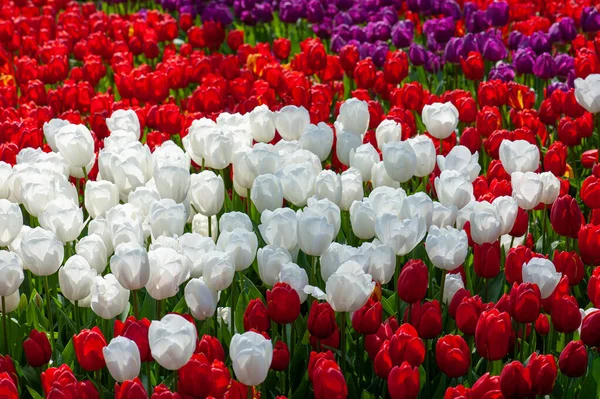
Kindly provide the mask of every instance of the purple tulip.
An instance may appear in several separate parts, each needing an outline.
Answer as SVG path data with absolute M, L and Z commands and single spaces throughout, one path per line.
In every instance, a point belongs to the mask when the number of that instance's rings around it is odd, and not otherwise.
M 333 19 L 334 26 L 342 25 L 346 25 L 350 26 L 354 24 L 352 19 L 350 15 L 348 13 L 344 12 L 339 12 L 341 13 L 336 14 L 334 18 Z
M 312 30 L 313 28 L 313 32 L 320 38 L 323 39 L 327 39 L 331 38 L 332 32 L 332 24 L 330 20 L 327 19 L 322 22 L 318 24 L 314 24 Z
M 564 78 L 566 78 L 570 72 L 574 69 L 574 58 L 566 54 L 563 53 L 556 55 L 555 59 L 557 70 L 557 76 Z
M 446 1 L 445 1 L 441 8 L 441 13 L 446 16 L 448 17 L 452 17 L 455 21 L 461 19 L 462 17 L 462 12 L 459 5 L 453 0 L 448 0 Z
M 550 40 L 548 35 L 543 32 L 539 31 L 533 33 L 529 39 L 529 43 L 531 47 L 538 55 L 547 52 L 551 52 L 552 48 L 552 44 Z
M 389 25 L 382 21 L 373 23 L 369 23 L 365 28 L 366 38 L 369 42 L 374 42 L 378 40 L 387 41 L 391 36 L 391 30 Z
M 454 21 L 452 17 L 447 17 L 436 20 L 437 23 L 434 30 L 433 34 L 436 41 L 443 44 L 447 43 L 454 35 L 455 29 L 455 25 Z
M 396 10 L 392 7 L 384 7 L 380 12 L 380 20 L 385 22 L 391 26 L 393 26 L 398 20 L 398 15 Z
M 369 12 L 359 5 L 356 5 L 353 7 L 347 12 L 354 24 L 362 24 L 367 21 L 368 21 L 370 16 L 373 16 Z
M 339 53 L 343 47 L 347 44 L 347 40 L 342 37 L 341 35 L 337 34 L 332 34 L 331 38 L 331 42 L 330 46 L 333 53 Z
M 449 63 L 456 64 L 460 63 L 460 55 L 459 48 L 462 44 L 461 38 L 453 37 L 448 42 L 445 47 L 444 52 L 444 61 Z
M 458 50 L 461 57 L 467 58 L 469 53 L 473 51 L 480 52 L 482 47 L 479 36 L 471 33 L 467 33 L 462 39 L 459 43 Z
M 502 27 L 507 25 L 509 20 L 509 5 L 506 3 L 497 1 L 489 4 L 486 13 L 492 26 L 498 27 Z
M 403 20 L 405 21 L 400 21 L 394 25 L 391 32 L 391 36 L 393 45 L 397 48 L 404 48 L 409 47 L 413 40 L 414 26 L 412 22 L 408 20 Z
M 307 5 L 307 21 L 311 23 L 318 23 L 322 22 L 325 16 L 325 11 L 320 1 L 321 0 L 310 0 Z
M 552 43 L 556 43 L 564 41 L 563 40 L 562 33 L 560 29 L 560 26 L 558 22 L 555 22 L 555 23 L 551 25 L 548 32 L 549 38 Z
M 422 46 L 415 43 L 411 43 L 408 54 L 409 55 L 409 59 L 412 64 L 416 66 L 420 66 L 424 65 L 427 61 L 427 52 Z
M 427 61 L 424 65 L 425 70 L 430 73 L 436 73 L 440 71 L 441 69 L 441 57 L 433 53 L 428 53 L 426 55 L 427 57 Z
M 279 10 L 280 8 L 279 16 L 282 21 L 288 23 L 296 23 L 300 17 L 301 11 L 297 5 L 297 4 L 290 0 L 286 0 L 280 3 Z
M 543 53 L 537 57 L 534 63 L 533 68 L 533 74 L 541 79 L 547 80 L 552 78 L 556 76 L 557 70 L 556 62 L 550 53 Z
M 490 22 L 487 15 L 485 11 L 478 10 L 473 12 L 467 20 L 466 18 L 466 26 L 468 31 L 475 33 L 482 32 L 486 30 L 490 27 Z
M 515 72 L 514 68 L 510 65 L 503 63 L 501 63 L 495 67 L 491 69 L 488 75 L 488 80 L 493 80 L 497 79 L 505 82 L 509 82 L 514 80 L 515 76 Z
M 580 24 L 582 28 L 583 32 L 596 32 L 600 30 L 600 13 L 593 7 L 585 7 L 582 11 L 580 20 Z
M 536 57 L 535 53 L 532 49 L 528 48 L 521 48 L 516 51 L 513 55 L 513 65 L 519 74 L 525 74 L 533 72 L 533 65 Z
M 269 22 L 273 20 L 273 6 L 268 3 L 264 3 L 260 4 L 257 4 L 253 12 L 254 17 L 256 18 L 257 22 L 261 22 L 265 23 Z
M 387 53 L 389 52 L 389 48 L 387 44 L 383 41 L 379 41 L 375 43 L 375 46 L 371 55 L 371 57 L 375 65 L 379 68 L 383 67 L 383 65 L 386 59 Z
M 503 59 L 507 56 L 507 50 L 503 42 L 500 38 L 496 37 L 489 37 L 483 46 L 483 50 L 482 54 L 485 59 L 490 61 L 495 62 L 499 61 Z
M 559 90 L 564 92 L 568 92 L 569 88 L 566 83 L 560 82 L 555 82 L 548 85 L 546 91 L 546 96 L 548 99 L 555 90 Z
M 508 42 L 508 46 L 511 51 L 515 51 L 520 48 L 525 47 L 527 47 L 528 42 L 528 38 L 525 35 L 518 31 L 512 31 L 509 35 Z
M 561 31 L 562 37 L 564 41 L 572 41 L 577 35 L 577 29 L 575 23 L 573 19 L 568 17 L 563 17 L 559 22 L 559 26 Z
M 354 3 L 354 0 L 336 0 L 335 3 L 336 4 L 338 9 L 345 11 L 351 8 Z

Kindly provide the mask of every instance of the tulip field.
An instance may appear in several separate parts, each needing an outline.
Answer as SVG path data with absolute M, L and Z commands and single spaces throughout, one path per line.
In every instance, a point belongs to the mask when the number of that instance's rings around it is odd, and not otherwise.
M 0 0 L 0 399 L 480 399 L 600 399 L 600 0 L 121 0 L 86 2 L 63 0 Z

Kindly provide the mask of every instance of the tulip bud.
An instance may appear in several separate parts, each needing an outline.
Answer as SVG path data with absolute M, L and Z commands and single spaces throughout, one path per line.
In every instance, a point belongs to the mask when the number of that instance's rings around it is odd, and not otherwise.
M 113 274 L 108 274 L 104 276 L 96 276 L 92 284 L 91 291 L 91 308 L 97 315 L 105 319 L 111 319 L 124 312 L 128 305 L 129 291 L 121 286 L 116 279 Z
M 289 208 L 279 208 L 272 212 L 267 210 L 261 214 L 261 223 L 258 227 L 265 242 L 269 245 L 286 248 L 287 250 L 291 250 L 296 247 L 298 243 L 297 222 L 297 217 L 295 212 Z
M 410 365 L 408 362 L 403 362 L 401 366 L 395 366 L 390 372 L 388 378 L 388 391 L 392 399 L 414 399 L 418 397 L 420 386 L 420 378 L 419 369 Z
M 51 358 L 52 352 L 49 340 L 45 333 L 32 329 L 28 338 L 23 343 L 23 347 L 27 363 L 32 367 L 40 367 L 48 363 Z
M 217 214 L 223 206 L 225 191 L 224 184 L 222 178 L 211 171 L 207 170 L 200 173 L 192 175 L 190 189 L 192 205 L 195 207 L 196 211 L 206 216 L 212 216 Z
M 582 341 L 570 341 L 562 351 L 559 358 L 559 366 L 561 373 L 569 377 L 574 378 L 582 377 L 586 374 L 588 366 L 588 356 L 587 351 Z
M 293 105 L 285 106 L 275 113 L 275 126 L 278 132 L 285 141 L 298 140 L 310 123 L 310 116 L 307 110 L 303 107 L 297 107 Z
M 446 103 L 434 103 L 430 105 L 424 105 L 422 112 L 422 119 L 425 126 L 430 134 L 438 139 L 442 140 L 450 136 L 456 129 L 459 119 L 458 120 L 459 115 L 458 111 L 452 103 L 448 102 Z
M 203 267 L 202 275 L 207 285 L 215 291 L 222 291 L 231 285 L 234 276 L 235 268 L 231 255 L 223 252 L 212 251 L 205 254 L 202 261 Z
M 465 340 L 460 335 L 446 335 L 438 340 L 436 347 L 436 361 L 439 368 L 450 378 L 457 378 L 467 374 L 471 361 L 471 351 Z
M 339 205 L 341 210 L 348 211 L 353 202 L 362 200 L 364 195 L 363 186 L 360 173 L 356 168 L 349 168 L 341 174 L 342 190 L 342 199 Z
M 271 341 L 259 334 L 250 331 L 243 334 L 235 334 L 232 339 L 230 346 L 230 356 L 232 360 L 232 365 L 236 376 L 239 381 L 248 386 L 255 386 L 261 384 L 266 378 L 273 359 L 273 347 Z
M 517 361 L 513 361 L 503 367 L 500 377 L 500 387 L 503 397 L 518 398 L 527 398 L 531 393 L 531 382 L 530 369 L 523 366 L 523 364 Z
M 122 384 L 116 383 L 114 388 L 115 392 L 115 399 L 143 399 L 148 397 L 148 393 L 146 391 L 142 382 L 139 378 L 134 378 L 136 379 L 124 381 Z
M 185 210 L 185 205 L 176 203 L 173 199 L 166 198 L 156 202 L 151 207 L 148 217 L 153 237 L 156 238 L 161 236 L 176 237 L 181 236 L 183 233 L 187 217 Z
M 186 284 L 185 291 L 185 301 L 189 308 L 192 315 L 198 320 L 204 320 L 213 316 L 216 311 L 218 298 L 217 296 L 217 292 L 208 287 L 202 278 L 196 278 L 191 280 Z
M 112 377 L 118 382 L 122 383 L 127 380 L 131 380 L 137 377 L 140 371 L 141 366 L 140 353 L 136 344 L 131 340 L 122 336 L 114 338 L 110 341 L 109 345 L 103 348 L 103 353 L 106 365 Z
M 474 207 L 469 219 L 470 223 L 470 231 L 472 240 L 477 244 L 492 243 L 497 241 L 502 231 L 502 221 L 495 206 L 486 201 L 482 202 L 475 202 Z
M 501 312 L 496 309 L 482 312 L 476 327 L 475 336 L 475 342 L 478 354 L 483 357 L 491 361 L 500 360 L 507 354 L 512 333 L 512 327 L 509 313 Z
M 401 126 L 402 125 L 391 119 L 384 119 L 378 126 L 375 133 L 376 135 L 377 146 L 381 149 L 386 144 L 395 141 L 400 141 L 402 137 L 402 131 Z
M 180 285 L 188 279 L 190 274 L 187 258 L 172 248 L 164 247 L 155 249 L 151 249 L 148 253 L 149 271 L 150 269 L 149 278 L 145 286 L 148 292 L 154 299 L 159 300 L 169 298 L 177 294 Z
M 169 370 L 177 370 L 184 366 L 191 358 L 196 347 L 197 335 L 195 326 L 183 317 L 175 314 L 168 314 L 161 319 L 152 321 L 148 332 L 149 344 L 153 358 L 163 367 Z
M 340 129 L 359 136 L 363 135 L 368 130 L 370 115 L 367 102 L 354 98 L 350 98 L 343 103 L 340 107 L 339 114 L 336 121 L 341 124 L 342 128 Z
M 350 207 L 350 220 L 353 232 L 358 238 L 366 240 L 372 239 L 375 234 L 375 224 L 376 214 L 372 204 L 368 199 L 364 199 L 361 201 L 354 201 Z
M 275 116 L 272 111 L 271 112 L 266 104 L 263 104 L 250 111 L 248 120 L 254 141 L 267 143 L 273 140 L 275 133 Z
M 556 200 L 560 193 L 560 181 L 555 175 L 550 172 L 544 172 L 539 175 L 541 180 L 543 184 L 542 193 L 541 197 L 540 202 L 547 205 L 550 205 Z
M 532 382 L 532 393 L 539 396 L 550 395 L 554 387 L 554 385 L 557 375 L 557 368 L 554 356 L 552 355 L 538 355 L 535 351 L 528 362 L 527 369 L 529 369 Z
M 320 122 L 316 125 L 310 124 L 306 129 L 299 140 L 300 147 L 313 153 L 313 154 L 317 155 L 321 162 L 327 160 L 332 148 L 334 137 L 334 133 L 330 126 L 324 122 Z
M 449 227 L 441 229 L 433 225 L 430 229 L 426 239 L 425 246 L 427 254 L 434 266 L 447 271 L 451 271 L 457 268 L 465 261 L 468 251 L 468 244 L 467 235 L 464 230 L 459 230 Z
M 393 180 L 403 183 L 409 180 L 415 175 L 417 160 L 415 152 L 409 142 L 405 141 L 394 141 L 384 145 L 382 149 L 383 160 L 386 172 Z
M 139 119 L 135 111 L 131 109 L 126 110 L 120 109 L 113 112 L 110 117 L 106 119 L 106 123 L 109 130 L 113 133 L 119 130 L 123 130 L 129 132 L 135 133 L 136 140 L 139 140 L 141 136 L 141 132 Z
M 89 130 L 83 125 L 68 124 L 62 127 L 55 133 L 54 140 L 57 148 L 59 152 L 73 168 L 85 168 L 94 158 L 94 143 L 93 138 Z
M 436 150 L 433 141 L 428 136 L 422 135 L 418 135 L 418 136 L 408 139 L 408 141 L 416 155 L 416 162 L 415 176 L 420 177 L 425 177 L 432 173 L 436 164 Z
M 500 270 L 501 253 L 500 242 L 498 241 L 492 243 L 485 243 L 481 245 L 475 244 L 473 246 L 473 250 L 474 258 L 473 262 L 474 270 L 477 276 L 485 278 L 494 278 L 499 274 Z
M 318 199 L 328 199 L 337 205 L 341 204 L 342 194 L 342 184 L 340 175 L 330 170 L 325 169 L 318 174 L 315 183 L 315 194 Z
M 278 341 L 273 349 L 273 357 L 272 362 L 270 368 L 276 371 L 283 371 L 287 369 L 290 361 L 290 354 L 287 345 L 282 341 Z
M 375 334 L 381 325 L 382 319 L 382 306 L 380 302 L 376 302 L 371 299 L 369 299 L 365 305 L 352 314 L 352 325 L 355 331 L 360 334 Z
M 373 165 L 371 172 L 371 182 L 374 188 L 383 187 L 399 188 L 400 184 L 399 182 L 392 179 L 388 174 L 385 168 L 384 162 L 381 161 Z
M 107 262 L 107 250 L 103 240 L 99 235 L 92 234 L 87 236 L 86 236 L 79 240 L 75 247 L 76 253 L 84 258 L 92 269 L 101 274 L 105 270 Z
M 510 303 L 511 313 L 517 322 L 524 324 L 533 323 L 538 317 L 540 310 L 540 302 L 541 300 L 539 288 L 535 284 L 527 283 L 517 285 L 515 282 L 510 293 Z
M 88 180 L 86 183 L 85 192 L 85 207 L 91 217 L 95 218 L 99 216 L 104 216 L 105 212 L 119 203 L 119 191 L 116 185 L 107 180 L 97 181 Z
M 97 274 L 96 270 L 92 269 L 87 261 L 81 255 L 73 255 L 66 261 L 64 266 L 59 271 L 59 284 L 63 295 L 68 299 L 72 301 L 79 301 L 84 299 L 90 295 L 92 285 Z
M 306 254 L 312 256 L 321 256 L 325 251 L 334 238 L 334 226 L 325 215 L 309 208 L 302 211 L 298 211 L 298 243 L 301 250 Z
M 287 283 L 276 283 L 272 290 L 267 290 L 267 303 L 268 313 L 271 320 L 278 324 L 288 324 L 293 322 L 298 316 L 300 312 L 300 299 L 297 292 Z
M 309 312 L 307 324 L 307 327 L 311 335 L 316 337 L 318 339 L 325 339 L 331 336 L 337 328 L 334 311 L 328 303 L 315 301 L 312 305 Z
M 531 258 L 522 268 L 522 276 L 523 282 L 527 283 L 527 282 L 535 284 L 539 287 L 542 300 L 545 299 L 551 295 L 558 284 L 562 275 L 561 273 L 557 273 L 554 264 L 549 260 L 542 258 Z
M 252 299 L 248 304 L 245 310 L 243 319 L 244 329 L 247 331 L 253 329 L 259 332 L 268 332 L 270 327 L 270 320 L 268 315 L 268 311 L 262 300 L 258 299 Z
M 356 149 L 351 149 L 349 156 L 350 163 L 350 167 L 356 168 L 360 173 L 362 181 L 371 181 L 371 171 L 374 164 L 380 162 L 380 156 L 376 149 L 369 143 L 358 146 Z
M 154 183 L 155 181 L 157 191 L 162 199 L 172 199 L 174 202 L 179 203 L 183 202 L 187 196 L 191 181 L 189 167 L 184 167 L 170 161 L 172 164 L 166 164 L 154 167 Z
M 63 244 L 59 241 L 53 233 L 40 227 L 37 227 L 24 233 L 21 242 L 21 250 L 23 257 L 23 261 L 24 267 L 31 271 L 35 276 L 48 276 L 54 274 L 58 269 L 62 263 L 64 256 L 64 249 Z
M 106 347 L 106 341 L 100 329 L 96 326 L 90 330 L 86 329 L 73 337 L 73 344 L 78 361 L 82 368 L 87 371 L 96 371 L 102 369 L 105 365 L 105 361 L 103 352 L 103 348 Z
M 9 201 L 5 199 L 0 199 L 0 227 L 0 247 L 6 247 L 17 237 L 23 225 L 23 216 L 18 204 Z
M 283 200 L 283 189 L 279 178 L 272 174 L 262 174 L 264 175 L 257 176 L 252 185 L 251 192 L 251 200 L 260 214 L 267 210 L 273 211 L 282 206 Z
M 338 312 L 353 312 L 361 308 L 367 301 L 371 295 L 375 285 L 372 280 L 371 276 L 365 273 L 360 265 L 353 261 L 348 261 L 341 265 L 336 272 L 331 275 L 327 281 L 326 286 L 327 300 L 334 310 Z
M 598 89 L 598 84 L 600 81 L 600 74 L 590 74 L 585 79 L 579 78 L 575 79 L 574 83 L 575 89 L 575 96 L 577 103 L 587 110 L 589 112 L 593 114 L 600 112 L 600 92 Z

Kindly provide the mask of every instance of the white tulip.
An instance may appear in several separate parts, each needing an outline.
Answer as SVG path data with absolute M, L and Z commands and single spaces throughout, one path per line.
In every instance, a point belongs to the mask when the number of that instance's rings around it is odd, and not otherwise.
M 293 105 L 287 105 L 275 113 L 275 125 L 277 130 L 283 139 L 289 141 L 294 140 L 298 140 L 304 132 L 307 127 L 310 123 L 310 116 L 307 110 L 303 107 L 297 107 Z
M 551 205 L 556 200 L 560 193 L 560 182 L 558 178 L 551 172 L 543 172 L 539 174 L 539 176 L 543 185 L 541 198 L 540 202 L 547 205 Z
M 334 135 L 333 131 L 330 126 L 324 122 L 320 122 L 316 125 L 310 124 L 300 138 L 299 143 L 300 147 L 311 152 L 319 157 L 320 161 L 323 162 L 327 159 L 331 151 L 333 143 Z
M 87 180 L 85 188 L 85 206 L 91 218 L 95 218 L 99 216 L 103 216 L 107 211 L 119 203 L 119 191 L 117 186 L 109 181 L 104 180 L 100 181 Z
M 224 183 L 222 178 L 211 171 L 206 170 L 201 173 L 192 175 L 190 188 L 191 194 L 191 201 L 197 212 L 198 212 L 206 216 L 212 216 L 217 214 L 222 209 L 224 201 L 225 191 Z
M 81 256 L 77 255 L 73 255 L 66 261 L 64 266 L 59 271 L 59 284 L 63 295 L 68 299 L 72 301 L 79 301 L 84 299 L 90 295 L 93 282 L 97 275 L 96 271 L 90 267 L 89 263 Z
M 522 274 L 523 282 L 536 284 L 540 290 L 541 298 L 544 299 L 548 298 L 554 291 L 562 276 L 562 273 L 557 272 L 553 263 L 549 259 L 533 257 L 528 263 L 523 265 L 522 270 Z
M 152 237 L 166 236 L 175 237 L 182 236 L 187 218 L 185 212 L 185 208 L 183 204 L 177 204 L 173 199 L 166 198 L 156 202 L 152 206 L 148 217 L 152 232 Z
M 207 253 L 203 256 L 202 263 L 203 267 L 202 276 L 207 285 L 215 291 L 222 291 L 229 287 L 232 283 L 235 271 L 235 267 L 231 255 L 223 252 L 216 251 L 212 251 Z
M 35 276 L 48 276 L 54 274 L 58 269 L 62 263 L 64 256 L 64 246 L 56 237 L 53 233 L 40 227 L 25 231 L 21 240 L 21 251 L 24 267 L 32 272 Z
M 443 296 L 443 303 L 450 304 L 454 296 L 461 288 L 465 288 L 460 273 L 452 274 L 445 274 L 445 280 Z
M 468 239 L 465 230 L 458 230 L 451 227 L 439 228 L 435 225 L 430 228 L 425 244 L 426 252 L 432 263 L 436 267 L 448 271 L 456 270 L 465 260 L 468 253 Z
M 380 149 L 386 144 L 395 141 L 401 141 L 402 137 L 402 130 L 401 126 L 402 125 L 391 119 L 385 119 L 380 122 L 375 132 L 377 144 Z
M 110 117 L 106 119 L 106 123 L 108 128 L 111 132 L 118 130 L 123 130 L 134 133 L 136 136 L 136 140 L 140 139 L 141 135 L 139 119 L 135 111 L 130 109 L 126 110 L 121 109 L 113 112 Z
M 382 152 L 385 169 L 388 175 L 393 179 L 401 183 L 403 183 L 411 179 L 415 174 L 417 163 L 416 155 L 410 143 L 406 141 L 394 141 L 383 146 Z
M 192 264 L 192 268 L 190 272 L 192 278 L 197 278 L 201 276 L 203 267 L 202 260 L 203 256 L 207 253 L 215 250 L 215 243 L 211 238 L 203 236 L 197 233 L 187 233 L 178 238 L 178 242 L 181 246 L 183 252 Z
M 284 167 L 277 175 L 279 177 L 283 191 L 283 195 L 286 200 L 299 207 L 305 205 L 308 198 L 312 196 L 315 189 L 316 176 L 314 169 L 310 163 L 306 162 L 305 163 L 289 165 Z
M 539 167 L 540 155 L 538 147 L 524 140 L 511 141 L 504 139 L 499 148 L 499 154 L 502 165 L 509 175 L 515 172 L 533 172 Z
M 449 206 L 445 206 L 438 202 L 433 202 L 432 219 L 432 225 L 435 225 L 441 228 L 454 225 L 456 220 L 458 211 L 456 206 L 453 205 Z
M 387 245 L 384 244 L 376 239 L 371 242 L 366 242 L 361 245 L 360 250 L 361 254 L 366 255 L 369 259 L 368 267 L 366 272 L 372 276 L 374 280 L 382 284 L 387 284 L 393 278 L 396 265 L 396 255 L 393 249 Z
M 83 212 L 80 208 L 69 199 L 63 196 L 61 196 L 48 203 L 45 211 L 40 215 L 39 222 L 42 227 L 53 232 L 59 240 L 64 243 L 71 242 L 77 239 L 84 227 Z
M 500 235 L 504 235 L 509 233 L 512 229 L 516 220 L 518 212 L 518 206 L 516 202 L 512 197 L 506 196 L 500 196 L 493 200 L 492 204 L 496 209 L 500 218 L 502 229 L 501 227 Z
M 375 222 L 376 214 L 372 204 L 367 197 L 361 201 L 354 201 L 350 208 L 350 220 L 353 232 L 360 239 L 368 240 L 374 237 L 375 233 Z
M 65 126 L 70 125 L 69 121 L 57 118 L 54 118 L 49 121 L 43 124 L 43 131 L 46 141 L 50 147 L 54 152 L 58 152 L 59 150 L 57 146 L 55 138 L 57 133 L 61 128 Z
M 369 126 L 370 115 L 367 102 L 365 101 L 354 98 L 349 98 L 340 107 L 337 121 L 343 125 L 343 130 L 359 136 L 365 134 Z
M 436 164 L 436 150 L 433 141 L 427 136 L 423 135 L 419 135 L 407 140 L 415 153 L 416 157 L 416 168 L 414 174 L 418 177 L 425 177 L 432 173 Z
M 113 274 L 108 274 L 104 276 L 96 276 L 92 284 L 91 291 L 91 307 L 95 314 L 104 319 L 111 319 L 123 313 L 127 308 L 129 304 L 129 291 L 121 286 Z
M 138 376 L 141 368 L 141 362 L 139 348 L 135 342 L 123 336 L 119 336 L 112 339 L 108 345 L 103 348 L 103 353 L 107 368 L 112 376 L 117 382 L 122 383 L 128 380 L 132 380 Z
M 444 170 L 439 176 L 435 178 L 434 183 L 435 189 L 440 203 L 445 206 L 455 206 L 460 209 L 467 205 L 473 198 L 473 186 L 472 184 L 463 173 L 453 170 Z
M 110 260 L 111 271 L 122 286 L 129 290 L 138 290 L 145 286 L 148 282 L 150 275 L 150 266 L 147 252 L 145 248 L 134 242 L 124 243 L 117 246 L 115 253 Z
M 0 199 L 0 247 L 6 247 L 14 240 L 21 230 L 23 223 L 23 216 L 18 204 L 17 204 L 5 199 Z
M 288 262 L 282 266 L 281 270 L 279 274 L 279 282 L 286 283 L 290 285 L 298 294 L 300 299 L 301 304 L 305 302 L 308 296 L 304 291 L 304 287 L 309 283 L 307 272 L 296 264 L 291 262 Z
M 94 159 L 94 142 L 90 131 L 83 125 L 68 124 L 62 127 L 55 133 L 54 140 L 59 152 L 68 162 L 72 167 L 79 168 L 84 168 Z
M 442 140 L 448 137 L 456 130 L 459 120 L 459 113 L 455 106 L 450 102 L 444 103 L 434 103 L 430 105 L 424 105 L 422 112 L 422 120 L 428 132 L 433 136 L 441 140 Z
M 478 161 L 478 152 L 472 155 L 470 151 L 466 146 L 458 145 L 451 149 L 449 153 L 445 156 L 441 155 L 437 155 L 437 163 L 441 172 L 448 170 L 453 170 L 464 174 L 469 182 L 473 182 L 479 174 L 481 167 Z
M 171 248 L 162 247 L 164 248 L 153 249 L 148 252 L 148 257 L 150 273 L 149 279 L 145 286 L 150 296 L 157 300 L 169 298 L 177 294 L 180 285 L 190 277 L 189 262 L 185 256 Z
M 17 291 L 24 279 L 23 264 L 19 255 L 10 251 L 0 250 L 0 296 L 7 297 Z
M 237 271 L 245 270 L 252 264 L 256 256 L 258 245 L 258 240 L 255 233 L 241 228 L 237 228 L 230 232 L 228 230 L 221 233 L 217 241 L 217 250 L 230 254 Z
M 281 270 L 284 265 L 292 261 L 291 255 L 287 249 L 271 245 L 266 245 L 265 247 L 259 248 L 257 254 L 258 271 L 260 279 L 267 285 L 272 286 L 278 282 L 278 277 Z
M 373 165 L 371 172 L 371 183 L 374 188 L 383 187 L 400 188 L 400 183 L 392 179 L 388 174 L 385 168 L 385 165 L 383 161 L 381 161 Z
M 347 261 L 338 268 L 336 272 L 331 275 L 327 281 L 326 285 L 327 301 L 336 312 L 354 312 L 361 308 L 368 300 L 372 293 L 375 286 L 371 276 L 365 273 L 360 265 L 353 261 Z
M 594 114 L 600 112 L 600 74 L 590 74 L 585 79 L 579 78 L 575 79 L 574 83 L 575 89 L 575 97 L 578 103 L 589 112 Z
M 196 347 L 197 335 L 195 326 L 183 317 L 175 314 L 168 314 L 159 321 L 153 319 L 148 332 L 148 336 L 152 357 L 163 367 L 169 370 L 177 370 L 184 366 L 191 358 Z
M 350 153 L 362 145 L 362 141 L 361 136 L 355 134 L 350 132 L 342 131 L 337 134 L 336 139 L 336 155 L 339 161 L 344 165 L 349 166 L 350 164 Z
M 481 245 L 485 243 L 493 243 L 498 240 L 502 232 L 502 220 L 495 206 L 486 201 L 481 202 L 475 202 L 474 207 L 469 219 L 470 223 L 471 239 L 477 244 Z
M 218 299 L 217 292 L 208 286 L 202 278 L 192 278 L 186 285 L 184 292 L 185 301 L 188 306 L 193 317 L 198 320 L 205 320 L 213 316 L 216 311 Z
M 298 241 L 300 249 L 306 254 L 312 256 L 321 256 L 325 251 L 334 238 L 334 225 L 330 223 L 325 215 L 309 208 L 298 211 Z
M 511 176 L 511 183 L 513 191 L 513 197 L 516 201 L 519 207 L 527 211 L 533 209 L 541 202 L 544 184 L 539 174 L 531 172 L 514 172 Z
M 418 216 L 414 216 L 409 219 L 401 219 L 398 215 L 390 213 L 384 213 L 377 216 L 375 223 L 375 232 L 377 237 L 380 241 L 394 249 L 397 255 L 401 256 L 405 255 L 414 249 L 421 241 L 425 236 L 427 227 L 425 218 Z
M 317 176 L 315 183 L 315 194 L 318 199 L 327 199 L 339 206 L 342 199 L 342 184 L 340 175 L 331 170 L 322 170 Z
M 267 377 L 271 365 L 273 354 L 273 349 L 272 342 L 260 334 L 250 331 L 243 334 L 235 334 L 232 338 L 230 346 L 230 355 L 234 372 L 236 377 L 239 381 L 247 386 L 257 386 L 264 382 Z
M 252 135 L 255 141 L 260 142 L 264 142 L 266 143 L 272 141 L 275 135 L 275 116 L 273 112 L 269 110 L 268 105 L 263 104 L 254 108 L 249 114 L 249 122 Z
M 270 245 L 286 248 L 288 250 L 293 249 L 298 244 L 297 217 L 295 212 L 289 208 L 279 208 L 272 212 L 267 210 L 261 214 L 261 223 L 258 228 L 265 242 Z
M 364 194 L 364 190 L 360 172 L 355 168 L 349 168 L 341 174 L 342 190 L 342 199 L 339 206 L 343 211 L 348 211 L 353 202 L 362 200 Z

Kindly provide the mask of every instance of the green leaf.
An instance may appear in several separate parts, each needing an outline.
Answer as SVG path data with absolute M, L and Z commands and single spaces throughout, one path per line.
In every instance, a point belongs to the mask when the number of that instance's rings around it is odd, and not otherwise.
M 427 374 L 423 366 L 421 365 L 419 366 L 420 382 L 420 391 L 422 391 L 427 379 Z
M 298 388 L 297 388 L 293 394 L 290 399 L 306 399 L 309 393 L 309 389 L 310 385 L 307 376 L 305 376 L 302 381 Z
M 28 386 L 27 385 L 27 389 L 29 393 L 32 397 L 34 399 L 43 399 L 43 397 L 38 393 L 30 387 Z
M 75 360 L 75 352 L 72 338 L 67 344 L 64 349 L 62 353 L 62 358 L 64 363 L 69 365 L 71 368 L 74 364 Z
M 395 308 L 396 294 L 394 294 L 388 298 L 382 297 L 381 300 L 382 306 L 384 310 L 388 316 L 395 315 L 396 313 Z

